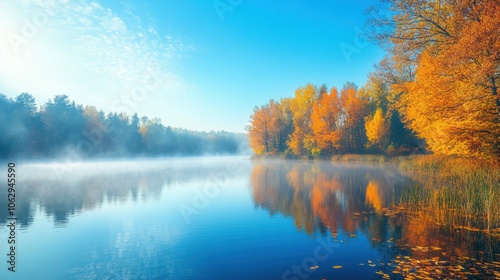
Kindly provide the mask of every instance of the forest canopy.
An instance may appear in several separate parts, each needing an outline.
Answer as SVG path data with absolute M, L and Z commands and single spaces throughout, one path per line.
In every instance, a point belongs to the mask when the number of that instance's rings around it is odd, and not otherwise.
M 218 154 L 236 154 L 246 150 L 247 142 L 245 135 L 221 131 L 217 132 L 198 132 L 164 126 L 159 118 L 140 117 L 136 114 L 129 116 L 123 113 L 110 113 L 106 114 L 92 106 L 83 106 L 69 100 L 67 95 L 58 95 L 38 108 L 34 97 L 27 93 L 22 93 L 13 99 L 0 93 L 0 126 L 2 130 L 0 137 L 0 158 L 9 158 L 14 157 L 21 158 L 38 159 L 58 157 L 69 157 L 76 159 L 102 157 L 171 156 Z
M 284 98 L 279 102 L 271 101 L 266 105 L 255 108 L 248 127 L 251 147 L 256 154 L 289 153 L 296 155 L 329 155 L 339 153 L 401 153 L 414 151 L 419 145 L 436 154 L 453 155 L 477 158 L 500 158 L 500 97 L 498 93 L 500 77 L 500 0 L 445 0 L 431 1 L 409 0 L 383 0 L 380 5 L 368 9 L 367 38 L 385 48 L 387 56 L 376 65 L 365 86 L 359 89 L 348 83 L 340 92 L 333 87 L 328 94 L 325 87 L 317 88 L 312 85 L 297 89 L 293 98 Z

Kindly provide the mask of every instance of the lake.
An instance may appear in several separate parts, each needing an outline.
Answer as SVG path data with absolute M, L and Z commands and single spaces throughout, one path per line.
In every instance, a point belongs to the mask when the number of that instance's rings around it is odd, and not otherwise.
M 405 188 L 418 187 L 412 179 L 389 165 L 338 164 L 326 161 L 251 160 L 247 157 L 203 157 L 149 160 L 111 161 L 76 163 L 18 163 L 16 169 L 16 272 L 9 272 L 7 239 L 9 235 L 7 205 L 0 203 L 0 252 L 2 257 L 0 279 L 294 279 L 401 279 L 414 276 L 438 278 L 494 278 L 500 275 L 500 242 L 497 236 L 436 223 L 426 217 L 425 211 L 409 211 L 397 203 Z M 6 202 L 7 188 L 1 187 L 0 196 Z

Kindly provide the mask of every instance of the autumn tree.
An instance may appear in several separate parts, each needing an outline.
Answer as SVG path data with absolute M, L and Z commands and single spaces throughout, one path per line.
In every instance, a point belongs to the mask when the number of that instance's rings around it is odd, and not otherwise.
M 500 21 L 500 2 L 496 0 L 473 1 L 465 0 L 419 1 L 387 0 L 389 7 L 389 16 L 381 17 L 375 16 L 370 23 L 374 30 L 372 38 L 388 48 L 396 65 L 409 65 L 415 69 L 416 75 L 414 79 L 404 81 L 397 84 L 403 94 L 400 111 L 406 120 L 406 124 L 427 141 L 430 149 L 437 153 L 485 157 L 489 155 L 495 157 L 500 156 L 500 136 L 498 129 L 500 122 L 500 102 L 498 92 L 498 81 L 500 77 L 500 35 L 498 28 Z
M 254 152 L 259 155 L 270 151 L 271 131 L 271 116 L 270 109 L 268 105 L 264 105 L 259 107 L 255 106 L 253 115 L 251 117 L 251 124 L 247 128 L 249 133 L 249 137 L 250 145 Z
M 489 157 L 496 152 L 496 145 L 500 131 L 498 123 L 498 117 L 493 95 L 482 90 L 481 86 L 467 82 L 457 81 L 450 81 L 454 78 L 444 74 L 443 70 L 431 55 L 424 54 L 417 72 L 417 77 L 415 81 L 407 84 L 407 93 L 401 97 L 401 101 L 405 114 L 405 118 L 410 128 L 417 132 L 418 137 L 425 138 L 430 149 L 435 153 L 481 157 Z
M 273 140 L 273 147 L 275 151 L 280 152 L 284 152 L 288 149 L 287 142 L 290 136 L 294 132 L 293 121 L 293 114 L 290 107 L 291 98 L 285 98 L 280 100 L 280 102 L 270 102 L 270 106 L 272 118 L 271 123 L 271 133 Z
M 379 151 L 385 151 L 387 148 L 389 143 L 388 142 L 389 128 L 390 130 L 388 119 L 384 115 L 384 113 L 381 108 L 378 108 L 373 116 L 369 116 L 365 118 L 365 123 L 366 135 L 368 140 L 367 147 L 370 148 L 374 148 Z
M 340 127 L 341 125 L 340 120 L 341 106 L 337 90 L 334 86 L 329 93 L 323 93 L 318 101 L 313 104 L 313 112 L 311 118 L 311 127 L 315 143 L 322 153 L 331 154 L 339 148 L 340 134 Z
M 339 119 L 341 125 L 340 136 L 340 148 L 343 152 L 358 153 L 363 151 L 366 140 L 366 136 L 364 124 L 364 119 L 367 114 L 367 101 L 361 98 L 358 94 L 356 86 L 351 83 L 347 83 L 341 91 L 340 95 L 341 113 Z
M 312 133 L 310 121 L 316 94 L 316 87 L 309 83 L 307 86 L 299 88 L 295 91 L 295 98 L 292 99 L 290 103 L 290 108 L 293 115 L 293 120 L 294 130 L 289 139 L 288 145 L 295 155 L 304 155 L 311 151 L 314 146 L 313 139 L 310 137 Z
M 398 104 L 402 93 L 401 84 L 412 79 L 409 75 L 413 74 L 402 70 L 402 72 L 398 71 L 392 67 L 394 62 L 386 58 L 375 67 L 375 71 L 369 74 L 368 81 L 364 87 L 359 90 L 359 95 L 368 101 L 370 110 L 369 116 L 367 120 L 372 120 L 379 108 L 383 113 L 384 122 L 387 124 L 387 134 L 384 136 L 385 140 L 382 146 L 389 148 L 388 152 L 393 153 L 402 154 L 409 153 L 418 149 L 419 141 L 412 130 L 405 126 L 398 108 Z M 377 148 L 380 152 L 382 147 L 377 144 L 367 143 L 369 148 Z

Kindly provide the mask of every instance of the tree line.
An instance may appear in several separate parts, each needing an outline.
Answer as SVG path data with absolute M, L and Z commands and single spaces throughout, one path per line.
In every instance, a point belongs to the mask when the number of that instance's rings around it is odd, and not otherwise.
M 250 144 L 256 154 L 268 154 L 285 153 L 300 156 L 308 155 L 317 156 L 330 156 L 334 154 L 359 153 L 381 153 L 385 152 L 398 153 L 409 153 L 418 149 L 418 141 L 410 130 L 405 128 L 397 111 L 388 106 L 388 100 L 377 94 L 380 89 L 376 83 L 359 89 L 352 83 L 347 83 L 340 91 L 334 86 L 330 90 L 324 85 L 319 87 L 309 84 L 296 90 L 294 98 L 283 98 L 279 101 L 270 100 L 268 104 L 255 108 L 248 128 Z
M 144 156 L 163 156 L 221 154 L 237 154 L 245 148 L 246 139 L 245 135 L 221 131 L 217 132 L 198 132 L 164 126 L 159 118 L 138 117 L 137 113 L 131 116 L 124 113 L 112 113 L 106 114 L 92 106 L 83 106 L 69 100 L 67 95 L 58 95 L 38 108 L 34 97 L 27 93 L 22 93 L 13 99 L 0 93 L 0 126 L 2 130 L 0 137 L 0 158 L 46 158 L 70 156 L 81 158 L 107 157 Z
M 297 90 L 294 98 L 285 98 L 278 102 L 271 101 L 266 105 L 255 108 L 248 128 L 251 146 L 256 154 L 283 152 L 298 155 L 328 155 L 338 153 L 354 153 L 373 152 L 390 153 L 396 151 L 403 152 L 422 146 L 428 151 L 438 154 L 498 159 L 500 155 L 500 98 L 498 91 L 500 80 L 500 2 L 496 0 L 471 1 L 467 0 L 446 0 L 430 1 L 408 0 L 382 0 L 380 5 L 369 8 L 366 37 L 386 50 L 387 56 L 376 65 L 365 86 L 358 90 L 351 84 L 347 84 L 339 93 L 334 87 L 328 94 L 325 87 L 306 86 Z

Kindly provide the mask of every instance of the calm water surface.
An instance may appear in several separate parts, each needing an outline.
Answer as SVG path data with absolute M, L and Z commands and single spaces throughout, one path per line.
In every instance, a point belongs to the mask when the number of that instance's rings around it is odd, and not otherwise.
M 462 231 L 427 222 L 425 217 L 392 211 L 400 193 L 411 180 L 391 167 L 340 165 L 329 162 L 279 161 L 253 161 L 243 157 L 209 157 L 141 161 L 58 164 L 18 164 L 16 256 L 16 273 L 7 271 L 7 215 L 5 203 L 0 204 L 0 250 L 1 256 L 0 279 L 318 279 L 402 279 L 402 274 L 425 270 L 443 270 L 443 275 L 492 278 L 500 269 L 499 240 L 478 232 Z M 6 198 L 6 188 L 1 188 L 0 197 Z

